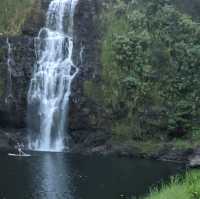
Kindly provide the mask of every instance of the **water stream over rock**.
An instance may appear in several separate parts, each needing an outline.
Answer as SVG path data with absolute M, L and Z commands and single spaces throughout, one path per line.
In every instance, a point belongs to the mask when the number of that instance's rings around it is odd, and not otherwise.
M 67 127 L 67 118 L 69 98 L 71 93 L 71 85 L 74 78 L 78 74 L 78 69 L 74 64 L 72 59 L 73 51 L 73 23 L 74 13 L 78 0 L 52 0 L 48 9 L 46 21 L 46 26 L 40 30 L 38 37 L 35 40 L 35 45 L 37 58 L 37 62 L 34 67 L 34 70 L 29 89 L 28 96 L 28 116 L 29 138 L 29 148 L 33 150 L 46 151 L 62 151 L 67 145 L 68 140 L 65 136 L 65 131 Z
M 12 49 L 11 44 L 8 38 L 7 39 L 6 41 L 8 49 L 7 54 L 7 87 L 6 91 L 7 90 L 6 94 L 5 103 L 8 104 L 10 100 L 11 99 L 13 98 L 12 89 L 12 66 L 14 61 L 13 58 Z

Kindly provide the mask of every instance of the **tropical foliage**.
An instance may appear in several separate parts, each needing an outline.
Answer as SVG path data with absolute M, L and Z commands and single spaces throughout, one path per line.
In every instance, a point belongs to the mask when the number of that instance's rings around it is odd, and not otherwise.
M 164 138 L 169 137 L 181 137 L 199 133 L 200 97 L 200 25 L 189 16 L 180 12 L 169 0 L 149 0 L 142 5 L 136 1 L 130 1 L 126 3 L 120 0 L 113 6 L 112 3 L 107 5 L 108 9 L 103 16 L 105 22 L 104 27 L 107 27 L 102 48 L 103 82 L 102 90 L 106 107 L 114 114 L 113 130 L 113 137 L 120 138 L 144 139 L 146 137 Z M 110 5 L 114 8 L 108 12 Z

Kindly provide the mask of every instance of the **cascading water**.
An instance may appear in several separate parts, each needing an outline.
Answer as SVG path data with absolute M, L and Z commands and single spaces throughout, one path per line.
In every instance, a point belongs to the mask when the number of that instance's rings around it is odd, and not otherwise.
M 46 151 L 61 151 L 64 149 L 66 140 L 64 134 L 67 122 L 66 117 L 68 110 L 69 99 L 71 92 L 71 84 L 79 69 L 74 64 L 72 59 L 73 51 L 73 23 L 74 13 L 78 0 L 52 0 L 47 13 L 46 26 L 40 30 L 39 34 L 35 41 L 36 53 L 38 62 L 35 65 L 34 70 L 29 89 L 28 96 L 28 117 L 29 141 L 29 148 L 33 150 Z
M 8 49 L 7 54 L 7 68 L 8 66 L 7 71 L 7 91 L 5 100 L 6 104 L 8 104 L 10 99 L 14 98 L 13 97 L 12 92 L 12 65 L 14 61 L 13 58 L 11 45 L 8 38 L 7 39 L 6 41 Z

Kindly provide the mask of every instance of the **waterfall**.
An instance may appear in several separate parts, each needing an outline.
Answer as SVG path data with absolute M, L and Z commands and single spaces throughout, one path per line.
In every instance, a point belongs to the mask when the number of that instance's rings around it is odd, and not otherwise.
M 11 45 L 8 38 L 7 37 L 6 41 L 8 49 L 7 52 L 7 88 L 5 102 L 7 104 L 9 103 L 10 99 L 13 99 L 12 88 L 12 65 L 14 61 L 13 58 L 12 50 Z
M 28 94 L 28 118 L 29 140 L 29 148 L 33 150 L 46 151 L 62 151 L 65 147 L 68 140 L 65 136 L 69 99 L 71 92 L 71 85 L 74 78 L 78 74 L 78 69 L 74 64 L 72 59 L 73 51 L 73 23 L 74 13 L 78 0 L 52 0 L 49 6 L 47 14 L 45 27 L 41 29 L 35 41 L 35 45 L 37 61 L 34 67 L 33 75 L 31 81 Z

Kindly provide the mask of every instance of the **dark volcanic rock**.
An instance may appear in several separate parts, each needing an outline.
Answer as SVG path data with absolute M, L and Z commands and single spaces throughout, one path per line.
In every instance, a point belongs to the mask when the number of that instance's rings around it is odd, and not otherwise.
M 25 121 L 27 97 L 28 86 L 29 84 L 32 70 L 35 60 L 34 43 L 34 39 L 31 37 L 23 37 L 17 36 L 19 37 L 10 37 L 9 41 L 11 49 L 11 71 L 9 75 L 9 69 L 7 61 L 8 61 L 8 45 L 6 41 L 8 39 L 2 36 L 0 39 L 0 86 L 1 84 L 0 91 L 0 127 L 21 128 L 25 128 Z M 11 84 L 9 82 L 11 76 Z M 7 93 L 9 89 L 11 93 Z
M 198 149 L 194 150 L 193 154 L 189 157 L 189 162 L 188 166 L 190 167 L 194 167 L 192 168 L 196 167 L 200 167 L 200 148 L 196 148 Z
M 11 57 L 10 66 L 11 70 L 9 74 L 8 57 L 9 59 L 8 50 L 9 47 L 7 41 L 7 37 L 0 37 L 0 127 L 17 128 L 25 128 L 26 124 L 27 96 L 28 89 L 30 82 L 31 77 L 34 64 L 36 60 L 35 54 L 34 43 L 34 38 L 38 33 L 41 27 L 44 26 L 46 11 L 48 7 L 50 0 L 36 0 L 32 9 L 22 28 L 22 35 L 10 37 L 8 39 L 11 48 L 10 59 Z
M 99 14 L 101 10 L 103 1 L 93 0 L 86 0 L 82 1 L 79 1 L 75 14 L 74 21 L 74 35 L 75 41 L 74 60 L 75 64 L 79 67 L 79 73 L 73 83 L 72 88 L 72 93 L 70 101 L 69 120 L 69 124 L 70 134 L 73 140 L 77 144 L 81 143 L 85 146 L 98 146 L 103 144 L 110 138 L 109 123 L 109 119 L 106 114 L 106 110 L 103 109 L 101 104 L 96 102 L 92 97 L 85 95 L 84 89 L 85 82 L 90 81 L 99 84 L 101 83 L 101 74 L 100 51 L 101 31 L 99 31 L 100 26 L 99 19 Z
M 182 150 L 180 149 L 181 150 L 169 148 L 164 150 L 163 150 L 152 156 L 153 158 L 165 161 L 179 162 L 182 163 L 188 163 L 189 159 L 189 158 L 193 153 L 193 149 Z
M 25 133 L 26 131 L 23 129 L 15 130 L 17 129 L 10 129 L 8 130 L 4 129 L 0 129 L 0 150 L 7 151 L 11 151 L 15 150 L 15 148 L 18 142 L 19 143 L 23 143 L 25 138 L 26 138 Z

